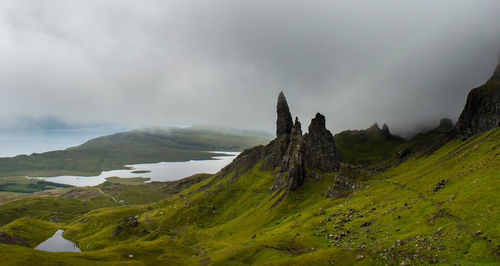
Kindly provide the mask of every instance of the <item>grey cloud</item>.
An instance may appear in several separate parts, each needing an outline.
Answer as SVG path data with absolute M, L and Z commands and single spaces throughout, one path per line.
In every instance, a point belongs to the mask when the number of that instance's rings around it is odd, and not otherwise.
M 0 116 L 17 115 L 40 117 L 47 116 L 77 123 L 118 123 L 136 125 L 206 124 L 273 130 L 275 101 L 279 91 L 284 90 L 294 114 L 307 124 L 317 110 L 325 114 L 329 128 L 335 132 L 349 128 L 364 128 L 375 122 L 388 123 L 394 131 L 404 132 L 446 116 L 455 119 L 463 106 L 467 91 L 487 80 L 495 65 L 500 44 L 500 2 L 495 0 L 398 1 L 394 0 L 313 1 L 240 1 L 228 0 L 198 1 L 61 1 L 26 1 L 2 0 L 0 6 Z

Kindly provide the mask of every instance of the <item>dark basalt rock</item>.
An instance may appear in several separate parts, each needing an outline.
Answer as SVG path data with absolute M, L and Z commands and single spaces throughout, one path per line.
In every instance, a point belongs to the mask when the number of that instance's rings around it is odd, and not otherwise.
M 339 170 L 341 163 L 341 154 L 335 146 L 334 138 L 330 131 L 326 127 L 325 117 L 318 112 L 315 117 L 311 121 L 311 123 L 308 129 L 309 133 L 304 135 L 306 165 L 310 168 L 319 170 L 325 172 L 330 172 Z
M 278 167 L 280 167 L 282 163 L 283 157 L 287 152 L 290 141 L 290 134 L 286 134 L 276 138 L 276 139 L 272 140 L 269 144 L 265 146 L 263 153 L 263 162 L 260 170 L 269 170 Z
M 223 177 L 231 173 L 235 173 L 231 180 L 236 178 L 243 173 L 254 167 L 257 162 L 261 161 L 260 170 L 273 170 L 279 167 L 274 184 L 271 188 L 271 191 L 282 189 L 289 191 L 294 190 L 302 184 L 306 178 L 315 179 L 316 177 L 313 171 L 308 171 L 307 169 L 329 172 L 339 170 L 341 163 L 340 153 L 335 146 L 333 135 L 325 128 L 325 117 L 318 113 L 309 126 L 309 134 L 302 136 L 301 124 L 296 117 L 294 125 L 293 123 L 286 99 L 282 92 L 278 96 L 277 111 L 277 137 L 265 146 L 258 146 L 244 151 L 230 164 L 221 170 L 219 177 Z
M 387 140 L 391 138 L 392 136 L 387 125 L 385 124 L 383 124 L 383 126 L 381 130 L 381 134 L 382 138 Z
M 298 187 L 303 183 L 306 176 L 305 164 L 304 157 L 304 144 L 302 135 L 301 124 L 296 117 L 295 123 L 292 129 L 290 139 L 290 143 L 287 151 L 283 158 L 279 173 L 277 175 L 273 186 L 270 190 L 275 190 L 281 188 L 288 190 L 294 190 Z
M 454 126 L 452 120 L 448 118 L 444 118 L 440 120 L 440 123 L 438 127 L 439 129 L 446 130 L 452 129 Z
M 500 80 L 500 53 L 499 55 L 498 62 L 499 62 L 491 78 L 491 79 L 496 80 Z
M 457 133 L 458 137 L 465 139 L 469 138 L 476 134 L 486 131 L 499 126 L 500 124 L 500 63 L 489 81 L 480 87 L 473 89 L 469 92 L 465 106 L 456 124 Z
M 293 122 L 286 99 L 282 91 L 280 93 L 278 98 L 277 109 L 276 136 L 279 137 L 286 134 L 290 134 L 293 126 Z

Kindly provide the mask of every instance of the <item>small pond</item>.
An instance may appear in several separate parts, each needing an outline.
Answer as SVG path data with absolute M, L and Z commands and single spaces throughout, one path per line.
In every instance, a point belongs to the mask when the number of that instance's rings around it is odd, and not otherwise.
M 53 252 L 81 252 L 81 251 L 75 243 L 69 240 L 65 239 L 62 235 L 64 231 L 65 230 L 59 229 L 54 234 L 54 235 L 49 238 L 35 247 L 35 249 Z

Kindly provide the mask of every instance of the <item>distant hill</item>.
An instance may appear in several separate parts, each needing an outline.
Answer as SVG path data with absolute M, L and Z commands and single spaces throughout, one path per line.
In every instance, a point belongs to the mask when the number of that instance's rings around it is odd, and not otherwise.
M 349 130 L 338 133 L 334 136 L 337 147 L 342 153 L 342 159 L 344 163 L 355 165 L 361 165 L 366 167 L 385 168 L 399 163 L 406 158 L 416 153 L 429 153 L 439 148 L 454 137 L 456 133 L 451 119 L 442 118 L 438 126 L 426 132 L 420 133 L 407 140 L 395 135 L 391 134 L 388 127 L 385 124 L 381 130 L 376 123 L 366 130 Z
M 168 128 L 139 129 L 127 132 L 118 133 L 93 139 L 81 145 L 67 149 L 70 150 L 86 150 L 90 149 L 103 150 L 131 150 L 162 149 L 166 147 L 177 149 L 197 151 L 241 151 L 246 148 L 265 143 L 271 138 L 265 133 L 224 129 L 217 129 L 208 127 L 196 126 L 198 127 L 180 128 L 173 127 Z
M 0 176 L 25 176 L 88 175 L 96 175 L 105 170 L 124 169 L 126 164 L 150 163 L 211 159 L 214 154 L 207 151 L 240 151 L 246 148 L 267 142 L 269 138 L 263 133 L 204 127 L 192 127 L 190 128 L 146 129 L 135 130 L 128 132 L 118 133 L 93 139 L 81 145 L 63 150 L 28 155 L 21 155 L 9 158 L 0 158 Z

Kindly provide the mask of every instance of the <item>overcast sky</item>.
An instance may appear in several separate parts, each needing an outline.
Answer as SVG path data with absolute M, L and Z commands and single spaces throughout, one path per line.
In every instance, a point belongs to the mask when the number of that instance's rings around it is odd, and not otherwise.
M 275 131 L 275 103 L 280 89 L 285 92 L 293 115 L 298 116 L 305 128 L 316 111 L 325 114 L 328 127 L 334 132 L 349 129 L 365 128 L 376 122 L 387 123 L 393 131 L 404 132 L 448 116 L 455 121 L 465 102 L 467 91 L 487 80 L 496 65 L 500 46 L 500 0 L 350 0 L 338 1 L 301 0 L 245 0 L 176 1 L 158 0 L 112 1 L 72 0 L 0 0 L 0 121 L 4 128 L 15 125 L 18 118 L 43 119 L 50 117 L 69 123 L 114 124 L 141 126 L 158 126 L 202 124 Z

